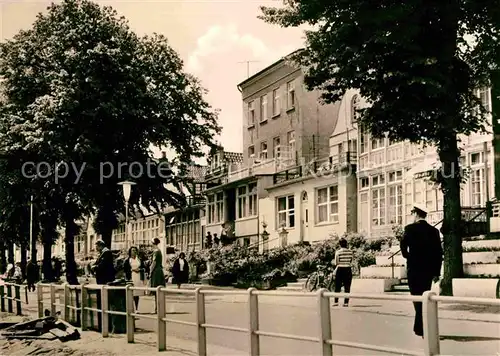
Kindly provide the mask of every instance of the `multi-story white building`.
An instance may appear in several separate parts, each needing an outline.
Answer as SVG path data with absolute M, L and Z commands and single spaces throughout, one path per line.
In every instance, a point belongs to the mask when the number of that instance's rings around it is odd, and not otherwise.
M 430 211 L 428 220 L 439 227 L 443 216 L 443 195 L 441 190 L 425 173 L 440 167 L 438 156 L 434 147 L 425 147 L 405 142 L 391 142 L 388 138 L 380 139 L 371 138 L 369 134 L 358 131 L 358 231 L 370 237 L 382 237 L 390 235 L 393 226 L 407 224 L 412 221 L 411 210 L 414 203 L 424 204 Z M 468 179 L 462 184 L 461 199 L 462 207 L 485 207 L 486 202 L 492 198 L 494 190 L 494 157 L 492 133 L 478 133 L 468 136 L 460 137 L 462 150 L 461 167 L 468 169 Z M 490 89 L 477 92 L 484 106 L 490 111 L 491 105 Z

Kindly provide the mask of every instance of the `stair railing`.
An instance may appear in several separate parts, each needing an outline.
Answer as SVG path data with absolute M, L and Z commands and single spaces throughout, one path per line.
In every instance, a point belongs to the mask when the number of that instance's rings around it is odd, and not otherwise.
M 394 261 L 394 257 L 401 252 L 401 249 L 399 249 L 399 250 L 392 254 L 388 259 L 392 260 L 391 261 L 391 276 L 394 280 L 395 271 L 394 270 L 395 266 Z M 484 208 L 486 209 L 481 209 L 481 211 L 475 215 L 470 219 L 467 221 L 469 222 L 474 220 L 485 212 L 489 213 L 488 212 L 488 208 Z M 444 221 L 444 218 L 442 219 L 433 225 L 435 227 Z M 441 239 L 441 243 L 443 240 L 444 239 Z

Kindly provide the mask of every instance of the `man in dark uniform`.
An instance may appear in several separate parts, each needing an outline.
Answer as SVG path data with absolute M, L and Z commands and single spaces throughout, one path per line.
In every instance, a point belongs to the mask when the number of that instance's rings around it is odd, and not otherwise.
M 439 231 L 425 220 L 427 215 L 427 209 L 423 206 L 416 204 L 411 212 L 415 217 L 415 222 L 406 226 L 401 243 L 401 251 L 403 256 L 407 261 L 407 271 L 409 288 L 412 295 L 423 295 L 424 292 L 430 290 L 432 286 L 432 282 L 438 282 L 441 269 L 443 253 Z M 422 302 L 414 302 L 415 315 L 414 326 L 414 333 L 423 338 Z

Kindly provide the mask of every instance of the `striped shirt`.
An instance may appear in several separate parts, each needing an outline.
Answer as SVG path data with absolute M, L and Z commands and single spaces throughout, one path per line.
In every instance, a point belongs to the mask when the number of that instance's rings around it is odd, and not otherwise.
M 336 252 L 335 257 L 335 265 L 338 267 L 351 267 L 351 266 L 353 259 L 353 252 L 350 250 L 346 248 L 341 248 Z

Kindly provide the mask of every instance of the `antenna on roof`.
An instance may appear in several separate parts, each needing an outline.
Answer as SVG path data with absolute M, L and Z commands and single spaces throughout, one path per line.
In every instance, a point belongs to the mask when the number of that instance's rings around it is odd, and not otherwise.
M 241 64 L 246 63 L 247 65 L 247 78 L 251 77 L 250 76 L 250 63 L 257 63 L 261 61 L 239 61 L 241 62 L 237 62 Z

